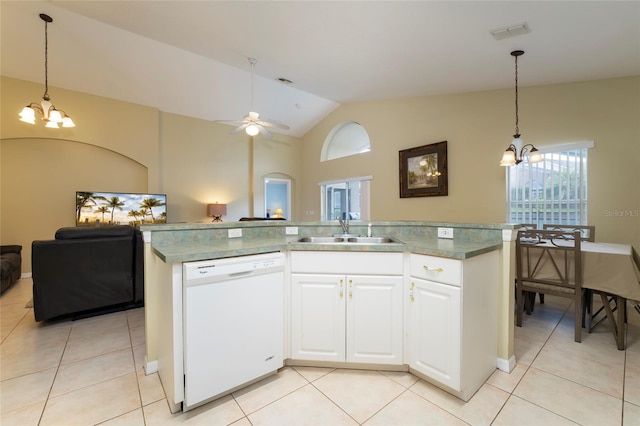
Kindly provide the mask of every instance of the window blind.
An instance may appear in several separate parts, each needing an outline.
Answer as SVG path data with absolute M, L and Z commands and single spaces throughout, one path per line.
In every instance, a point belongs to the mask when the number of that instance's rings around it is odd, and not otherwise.
M 588 200 L 587 163 L 588 148 L 593 147 L 593 142 L 586 142 L 541 149 L 544 160 L 536 163 L 523 162 L 507 169 L 507 221 L 513 223 L 532 223 L 541 228 L 543 224 L 574 225 L 587 225 Z

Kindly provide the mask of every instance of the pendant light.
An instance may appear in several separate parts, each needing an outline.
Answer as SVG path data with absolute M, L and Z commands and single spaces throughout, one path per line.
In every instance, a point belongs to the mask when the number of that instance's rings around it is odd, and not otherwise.
M 524 157 L 528 155 L 528 161 L 531 163 L 539 162 L 543 160 L 542 153 L 531 144 L 523 145 L 518 154 L 518 148 L 522 143 L 521 135 L 519 131 L 518 89 L 518 57 L 524 54 L 524 50 L 516 50 L 511 52 L 511 54 L 515 59 L 515 132 L 512 142 L 505 151 L 499 166 L 511 166 L 516 165 L 522 162 Z
M 44 21 L 45 25 L 45 91 L 41 103 L 32 103 L 24 107 L 20 114 L 20 121 L 32 124 L 35 124 L 35 112 L 38 111 L 42 120 L 46 123 L 45 127 L 51 128 L 68 127 L 76 127 L 73 121 L 64 111 L 56 109 L 54 105 L 50 102 L 50 98 L 48 92 L 48 34 L 47 29 L 48 23 L 54 22 L 52 18 L 45 14 L 39 14 L 40 18 Z

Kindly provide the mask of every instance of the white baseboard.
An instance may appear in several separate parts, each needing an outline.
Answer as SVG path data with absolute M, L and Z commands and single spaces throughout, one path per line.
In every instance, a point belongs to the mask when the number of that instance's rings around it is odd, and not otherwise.
M 148 375 L 158 372 L 158 361 L 156 360 L 152 361 L 148 361 L 145 354 L 145 362 L 144 364 L 145 374 Z
M 516 364 L 516 362 L 515 355 L 513 355 L 508 359 L 497 358 L 497 368 L 502 371 L 509 373 L 515 368 Z
M 27 273 L 22 273 L 20 277 L 21 279 L 26 278 L 30 278 L 32 277 L 32 273 L 30 272 L 25 272 Z

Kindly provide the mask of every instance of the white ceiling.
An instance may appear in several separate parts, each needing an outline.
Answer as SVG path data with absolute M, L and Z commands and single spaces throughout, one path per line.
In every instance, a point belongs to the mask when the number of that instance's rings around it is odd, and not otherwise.
M 527 52 L 519 60 L 519 81 L 520 87 L 636 75 L 640 75 L 640 1 L 208 1 L 9 1 L 1 0 L 1 74 L 41 83 L 44 79 L 44 24 L 37 15 L 43 11 L 55 20 L 49 27 L 49 85 L 156 107 L 163 111 L 210 120 L 242 118 L 251 108 L 251 83 L 247 57 L 259 59 L 255 69 L 254 109 L 262 115 L 291 126 L 290 135 L 301 136 L 341 103 L 498 89 L 513 87 L 514 63 L 509 53 L 517 48 Z M 513 38 L 494 40 L 489 30 L 527 22 L 532 32 Z M 279 76 L 293 81 L 289 86 L 275 81 Z M 64 108 L 53 90 L 50 97 Z

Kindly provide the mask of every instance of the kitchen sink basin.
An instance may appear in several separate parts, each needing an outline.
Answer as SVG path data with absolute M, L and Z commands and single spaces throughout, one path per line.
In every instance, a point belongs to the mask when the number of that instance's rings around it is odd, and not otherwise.
M 339 243 L 340 244 L 402 244 L 402 242 L 393 238 L 387 237 L 370 237 L 350 236 L 346 237 L 336 236 L 331 237 L 319 236 L 311 236 L 307 237 L 303 237 L 297 240 L 297 242 L 302 243 L 329 244 Z
M 393 238 L 387 237 L 351 237 L 346 239 L 346 243 L 367 244 L 401 244 L 403 243 Z
M 345 238 L 339 237 L 334 237 L 314 236 L 308 237 L 303 237 L 298 240 L 298 242 L 303 243 L 314 243 L 318 244 L 339 243 L 343 243 Z

